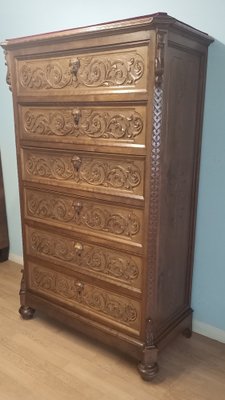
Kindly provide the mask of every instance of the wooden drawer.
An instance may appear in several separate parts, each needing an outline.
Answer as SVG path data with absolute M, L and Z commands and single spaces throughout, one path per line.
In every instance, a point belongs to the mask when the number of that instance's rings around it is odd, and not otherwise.
M 56 192 L 31 189 L 25 189 L 25 218 L 36 221 L 50 223 L 51 225 L 72 230 L 90 235 L 90 234 L 101 237 L 105 240 L 111 239 L 111 240 L 141 247 L 142 245 L 143 210 L 130 208 L 121 206 L 117 206 L 104 202 L 87 200 L 77 196 L 60 194 Z
M 27 226 L 26 227 L 26 248 L 27 254 L 38 258 L 64 266 L 78 272 L 124 287 L 137 292 L 141 292 L 142 268 L 142 259 L 138 257 L 100 246 L 91 244 L 74 237 L 66 236 Z
M 87 283 L 83 279 L 82 281 L 73 275 L 68 275 L 52 268 L 48 268 L 29 262 L 27 267 L 28 279 L 28 290 L 31 290 L 50 299 L 54 302 L 58 302 L 64 306 L 82 314 L 87 315 L 92 319 L 97 319 L 109 325 L 120 327 L 129 332 L 136 334 L 140 333 L 140 322 L 141 318 L 140 313 L 140 303 L 127 297 L 115 294 L 109 291 Z
M 81 53 L 76 52 L 66 55 L 32 59 L 16 59 L 17 64 L 16 68 L 17 76 L 17 95 L 36 96 L 70 95 L 81 94 L 95 94 L 120 91 L 124 89 L 126 92 L 131 91 L 142 91 L 146 92 L 147 82 L 147 69 L 144 65 L 147 59 L 148 46 L 141 46 L 122 50 L 100 51 L 99 52 Z
M 53 142 L 82 144 L 105 145 L 145 144 L 145 129 L 146 108 L 143 106 L 131 106 L 127 107 L 123 106 L 114 107 L 96 106 L 70 106 L 66 107 L 54 106 L 43 106 L 39 107 L 31 106 L 19 106 L 20 126 L 20 135 L 22 139 L 39 141 L 40 143 L 44 141 Z
M 24 180 L 70 188 L 87 190 L 93 192 L 124 195 L 131 197 L 133 196 L 143 198 L 144 192 L 144 159 L 111 155 L 104 155 L 93 153 L 77 152 L 73 152 L 62 150 L 49 150 L 30 148 L 22 150 L 22 175 Z

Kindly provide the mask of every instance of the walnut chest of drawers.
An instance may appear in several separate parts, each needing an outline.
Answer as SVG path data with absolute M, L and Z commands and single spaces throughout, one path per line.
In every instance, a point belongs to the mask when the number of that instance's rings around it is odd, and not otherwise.
M 200 145 L 207 53 L 207 49 L 212 40 L 209 36 L 162 13 L 66 31 L 9 40 L 3 43 L 8 67 L 7 81 L 13 93 L 23 232 L 24 256 L 24 271 L 20 290 L 21 304 L 20 313 L 24 319 L 32 318 L 35 309 L 39 309 L 87 334 L 124 351 L 137 359 L 141 376 L 149 381 L 158 371 L 157 353 L 173 336 L 180 332 L 190 335 L 192 312 L 190 305 L 191 283 Z

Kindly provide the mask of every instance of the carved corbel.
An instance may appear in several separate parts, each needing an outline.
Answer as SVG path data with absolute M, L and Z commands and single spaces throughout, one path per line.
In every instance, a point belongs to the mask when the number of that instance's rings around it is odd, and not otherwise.
M 155 66 L 155 83 L 156 87 L 161 87 L 163 82 L 164 66 L 164 56 L 165 40 L 165 36 L 166 32 L 162 31 L 158 31 L 156 37 L 156 47 Z
M 8 54 L 9 53 L 5 50 L 4 49 L 5 59 L 5 64 L 7 68 L 6 80 L 8 87 L 9 85 L 9 90 L 12 91 L 11 82 L 11 75 L 9 67 Z

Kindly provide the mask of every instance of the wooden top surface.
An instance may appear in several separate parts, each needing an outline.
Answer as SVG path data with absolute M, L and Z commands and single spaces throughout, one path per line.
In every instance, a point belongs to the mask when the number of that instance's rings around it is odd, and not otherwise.
M 1 43 L 2 48 L 8 48 L 28 46 L 38 45 L 41 43 L 69 40 L 74 36 L 79 37 L 84 37 L 89 34 L 97 36 L 102 35 L 102 31 L 112 34 L 121 31 L 148 29 L 152 29 L 156 27 L 165 28 L 172 27 L 180 31 L 186 32 L 186 34 L 192 35 L 209 44 L 214 40 L 209 35 L 173 18 L 166 13 L 162 12 L 157 12 L 157 13 L 146 15 L 139 17 L 113 21 L 99 24 L 80 27 L 41 34 L 9 39 Z

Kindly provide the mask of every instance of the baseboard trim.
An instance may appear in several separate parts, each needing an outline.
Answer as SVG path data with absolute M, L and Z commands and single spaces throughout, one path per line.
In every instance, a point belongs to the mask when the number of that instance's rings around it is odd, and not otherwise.
M 25 264 L 24 263 L 23 257 L 12 253 L 9 253 L 9 260 L 13 262 L 17 263 L 21 265 Z
M 225 331 L 215 327 L 199 321 L 195 320 L 193 320 L 193 331 L 202 335 L 218 341 L 224 343 L 225 343 Z

